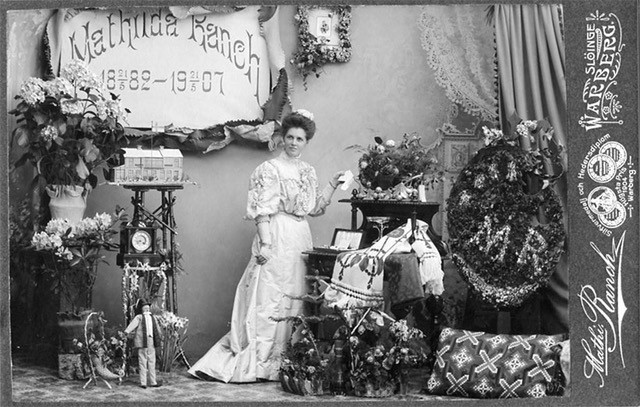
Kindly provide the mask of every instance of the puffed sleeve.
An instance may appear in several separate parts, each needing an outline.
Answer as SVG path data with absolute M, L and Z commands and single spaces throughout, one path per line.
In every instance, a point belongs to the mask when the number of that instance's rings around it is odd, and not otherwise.
M 324 214 L 327 208 L 331 203 L 331 199 L 335 190 L 331 185 L 332 184 L 328 184 L 321 190 L 317 181 L 317 177 L 314 169 L 312 168 L 313 172 L 313 176 L 315 181 L 313 185 L 315 189 L 315 194 L 316 200 L 315 205 L 313 209 L 309 214 L 311 216 L 320 216 Z
M 280 199 L 280 188 L 278 176 L 276 168 L 270 162 L 265 162 L 258 166 L 251 175 L 248 195 L 246 219 L 250 220 L 254 220 L 259 217 L 272 215 L 278 212 L 278 208 Z

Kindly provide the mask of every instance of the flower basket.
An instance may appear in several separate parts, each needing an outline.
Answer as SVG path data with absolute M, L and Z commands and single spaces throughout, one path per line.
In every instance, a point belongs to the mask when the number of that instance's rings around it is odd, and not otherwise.
M 382 398 L 389 397 L 393 395 L 396 387 L 396 384 L 390 381 L 383 383 L 374 383 L 370 381 L 363 382 L 359 382 L 351 379 L 352 386 L 354 390 L 354 395 L 358 397 L 373 398 Z
M 280 371 L 279 376 L 280 382 L 284 391 L 295 394 L 306 396 L 310 395 L 315 396 L 323 395 L 324 393 L 323 387 L 324 381 L 320 378 L 316 378 L 311 380 L 307 379 L 302 379 L 290 376 Z

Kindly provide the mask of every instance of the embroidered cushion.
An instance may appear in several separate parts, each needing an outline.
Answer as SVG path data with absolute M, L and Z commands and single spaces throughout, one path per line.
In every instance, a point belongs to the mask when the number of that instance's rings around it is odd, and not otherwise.
M 559 360 L 560 342 L 565 339 L 565 335 L 512 335 L 487 333 L 445 328 L 441 333 L 436 353 L 435 366 L 426 386 L 431 394 L 475 398 L 541 397 L 558 394 L 562 377 Z

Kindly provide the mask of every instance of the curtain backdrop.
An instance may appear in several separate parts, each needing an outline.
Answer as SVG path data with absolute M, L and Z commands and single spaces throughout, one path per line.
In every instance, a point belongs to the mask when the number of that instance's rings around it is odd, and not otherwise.
M 486 23 L 485 13 L 486 5 L 429 5 L 420 7 L 421 11 L 418 20 L 418 24 L 422 46 L 427 53 L 427 59 L 430 66 L 434 71 L 437 82 L 445 89 L 447 97 L 453 102 L 461 105 L 467 113 L 480 117 L 484 120 L 493 121 L 498 120 L 497 97 L 497 90 L 495 78 L 495 55 L 493 26 Z
M 566 114 L 565 62 L 564 43 L 561 21 L 561 5 L 495 5 L 495 26 L 502 109 L 508 119 L 515 113 L 525 120 L 548 119 L 555 130 L 555 141 L 566 147 L 564 128 Z M 568 332 L 568 267 L 566 253 L 561 259 L 556 272 L 552 277 L 549 287 L 544 292 L 546 299 L 542 309 L 551 312 L 554 318 L 543 318 L 543 329 L 548 333 Z M 563 176 L 556 185 L 556 189 L 562 200 L 563 205 L 566 209 L 566 176 Z M 528 140 L 521 140 L 522 149 L 528 150 L 532 147 Z M 546 140 L 535 140 L 540 148 L 546 147 Z M 563 163 L 566 170 L 566 155 Z M 567 218 L 565 209 L 565 228 Z

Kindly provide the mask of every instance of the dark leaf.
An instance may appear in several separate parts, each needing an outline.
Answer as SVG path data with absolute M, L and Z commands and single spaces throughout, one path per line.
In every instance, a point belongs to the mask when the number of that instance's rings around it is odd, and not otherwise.
M 17 145 L 23 148 L 24 148 L 28 147 L 29 143 L 29 131 L 24 128 L 24 127 L 21 126 L 16 128 L 13 132 L 12 138 L 17 140 L 16 141 Z
M 374 137 L 374 141 L 378 144 L 382 144 L 383 142 L 382 138 L 378 137 L 380 136 L 375 136 L 377 137 Z
M 24 154 L 14 163 L 15 167 L 19 167 L 23 165 L 32 155 L 30 152 L 28 152 Z
M 87 179 L 92 188 L 96 188 L 98 183 L 98 179 L 96 175 L 94 174 L 90 174 Z

